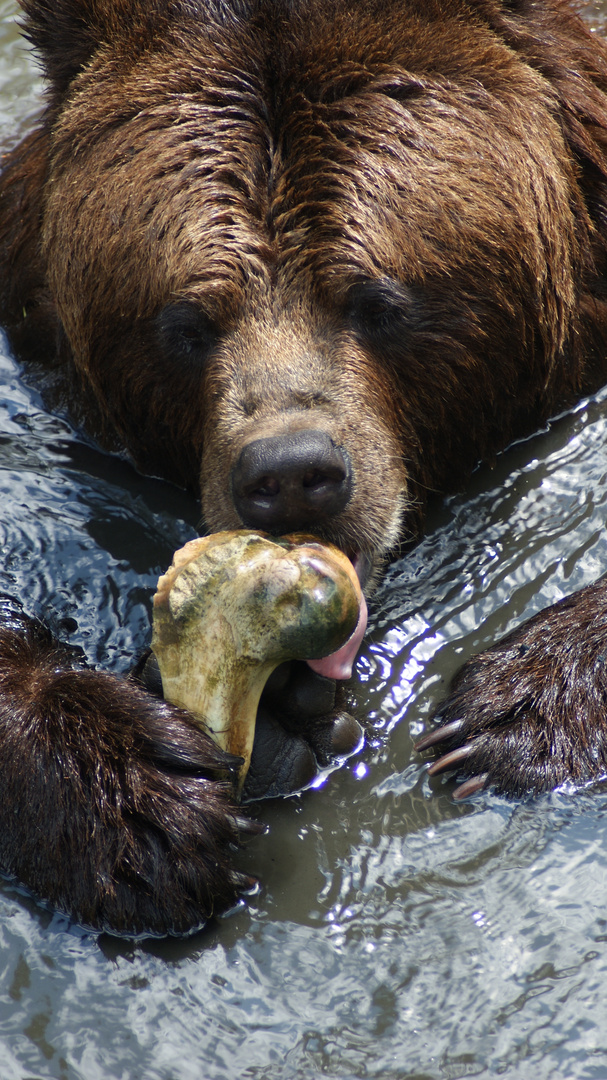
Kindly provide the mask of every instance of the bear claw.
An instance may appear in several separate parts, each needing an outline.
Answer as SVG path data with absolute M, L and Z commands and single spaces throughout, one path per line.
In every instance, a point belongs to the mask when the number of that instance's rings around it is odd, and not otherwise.
M 489 780 L 489 775 L 486 773 L 472 777 L 461 784 L 453 791 L 453 799 L 456 801 L 461 801 L 485 789 Z
M 463 720 L 457 719 L 434 729 L 425 735 L 414 744 L 415 751 L 419 753 L 435 746 L 439 745 L 460 731 L 463 725 Z
M 475 747 L 475 743 L 468 743 L 450 751 L 439 758 L 435 762 L 431 764 L 428 770 L 429 775 L 433 776 L 457 767 L 460 763 L 468 758 L 474 753 Z

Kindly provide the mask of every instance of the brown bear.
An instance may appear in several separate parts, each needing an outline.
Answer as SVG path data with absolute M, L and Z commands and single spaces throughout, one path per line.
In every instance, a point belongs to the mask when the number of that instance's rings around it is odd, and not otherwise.
M 205 530 L 250 526 L 276 534 L 304 529 L 343 548 L 369 588 L 388 557 L 421 527 L 427 492 L 458 486 L 474 464 L 607 379 L 607 49 L 560 0 L 98 0 L 22 0 L 27 32 L 43 61 L 48 81 L 46 108 L 37 129 L 5 159 L 0 186 L 0 312 L 17 352 L 43 366 L 51 399 L 64 403 L 108 446 L 125 449 L 141 468 L 200 490 Z M 184 715 L 137 684 L 85 669 L 78 657 L 7 601 L 0 636 L 0 767 L 4 776 L 0 816 L 0 863 L 43 898 L 91 925 L 126 932 L 186 931 L 233 898 L 246 882 L 230 869 L 230 849 L 243 825 L 219 776 L 225 760 Z M 546 618 L 564 623 L 553 663 L 575 650 L 539 704 L 546 667 L 541 650 L 544 622 L 474 666 L 443 711 L 448 728 L 433 740 L 447 749 L 437 768 L 465 764 L 475 787 L 491 782 L 514 792 L 595 776 L 607 768 L 604 719 L 592 706 L 589 722 L 573 722 L 569 703 L 587 695 L 588 667 L 582 663 L 589 618 L 603 618 L 601 589 Z M 354 729 L 337 707 L 331 679 L 289 670 L 274 690 L 261 773 L 298 763 L 301 744 L 319 757 L 349 743 Z M 283 718 L 273 706 L 290 695 L 294 708 Z M 571 677 L 578 689 L 558 697 Z

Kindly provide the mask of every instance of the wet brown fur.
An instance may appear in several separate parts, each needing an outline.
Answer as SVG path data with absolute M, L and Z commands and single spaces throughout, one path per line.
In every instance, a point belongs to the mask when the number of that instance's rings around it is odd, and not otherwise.
M 465 775 L 484 778 L 484 786 L 492 785 L 499 792 L 519 796 L 546 791 L 569 781 L 579 784 L 607 775 L 607 583 L 600 582 L 545 610 L 489 650 L 465 664 L 452 684 L 449 698 L 439 710 L 442 725 L 462 721 L 455 734 L 435 742 L 443 755 L 464 746 L 467 756 L 455 765 Z M 441 762 L 433 768 L 441 772 Z
M 257 831 L 257 826 L 236 815 L 231 802 L 231 762 L 183 711 L 150 696 L 137 683 L 85 668 L 75 651 L 58 644 L 41 623 L 2 607 L 7 625 L 0 626 L 0 773 L 3 779 L 0 806 L 0 865 L 34 889 L 37 895 L 87 926 L 122 933 L 185 933 L 233 903 L 239 892 L 252 883 L 231 869 L 232 853 L 241 829 Z
M 363 551 L 376 567 L 421 525 L 426 493 L 458 484 L 474 464 L 607 378 L 606 234 L 607 228 L 607 49 L 558 0 L 224 0 L 94 0 L 83 8 L 76 0 L 23 0 L 27 30 L 45 64 L 50 86 L 41 126 L 5 159 L 0 186 L 0 312 L 18 352 L 45 365 L 85 421 L 110 444 L 124 446 L 142 467 L 200 490 L 206 526 L 212 530 L 241 524 L 231 499 L 230 472 L 248 440 L 321 427 L 353 465 L 352 499 L 320 532 L 349 551 Z M 165 756 L 185 722 L 127 685 L 81 670 L 51 677 L 45 643 L 31 652 L 30 629 L 8 626 L 1 686 L 5 747 L 0 754 L 11 774 L 1 811 L 8 830 L 0 860 L 42 895 L 85 921 L 120 929 L 183 928 L 233 896 L 238 886 L 221 857 L 216 875 L 208 868 L 235 831 L 233 816 L 211 783 L 192 780 L 206 752 L 191 733 L 193 758 L 182 775 Z M 58 839 L 72 832 L 78 849 L 98 827 L 102 843 L 134 843 L 127 871 L 104 862 L 103 850 L 92 845 L 84 896 L 74 873 L 34 843 L 34 807 L 40 804 Z M 199 804 L 208 809 L 209 855 L 194 856 L 191 891 L 171 913 L 160 905 L 169 872 L 158 850 L 186 876 L 203 825 L 194 822 Z M 33 785 L 29 812 L 20 793 L 16 748 L 30 730 L 39 732 L 26 783 Z M 573 763 L 552 773 L 579 776 L 588 757 L 573 724 Z M 141 851 L 129 827 L 147 797 L 152 801 Z M 55 783 L 52 807 L 37 780 L 36 754 Z M 13 797 L 26 822 L 22 839 L 8 828 Z M 16 691 L 16 672 L 29 672 L 38 696 Z M 172 828 L 183 814 L 186 840 L 174 856 Z M 80 726 L 82 762 L 69 751 L 71 725 Z M 519 740 L 529 775 L 538 756 Z M 160 755 L 146 748 L 166 722 Z M 63 782 L 80 771 L 84 780 L 72 790 Z M 506 787 L 519 791 L 528 781 L 509 778 Z M 86 787 L 97 766 L 101 788 Z

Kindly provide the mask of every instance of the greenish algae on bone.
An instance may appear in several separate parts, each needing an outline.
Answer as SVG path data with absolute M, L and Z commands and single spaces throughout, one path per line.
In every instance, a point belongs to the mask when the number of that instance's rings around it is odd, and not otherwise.
M 154 602 L 152 647 L 159 665 L 165 699 L 189 710 L 205 727 L 223 749 L 245 760 L 240 775 L 241 787 L 250 763 L 258 701 L 269 675 L 282 661 L 318 659 L 333 653 L 347 641 L 357 625 L 361 599 L 360 585 L 352 564 L 339 549 L 300 535 L 275 539 L 251 531 L 231 531 L 193 540 L 175 554 L 173 564 L 159 580 Z

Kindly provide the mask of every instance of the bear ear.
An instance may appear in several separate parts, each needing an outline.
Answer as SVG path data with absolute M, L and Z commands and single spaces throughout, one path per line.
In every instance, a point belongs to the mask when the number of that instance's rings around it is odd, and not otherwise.
M 80 0 L 19 0 L 25 14 L 24 31 L 41 58 L 47 75 L 53 86 L 61 92 L 86 65 L 99 47 L 108 42 L 118 46 L 124 41 L 125 48 L 132 44 L 135 53 L 141 50 L 167 21 L 172 4 L 166 0 L 89 0 L 85 3 Z

